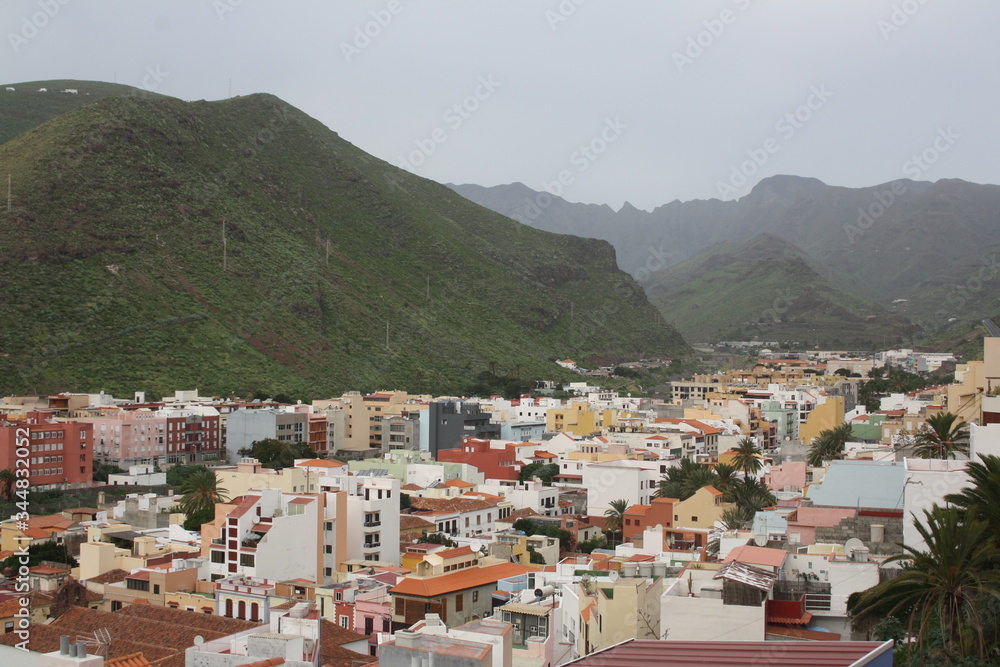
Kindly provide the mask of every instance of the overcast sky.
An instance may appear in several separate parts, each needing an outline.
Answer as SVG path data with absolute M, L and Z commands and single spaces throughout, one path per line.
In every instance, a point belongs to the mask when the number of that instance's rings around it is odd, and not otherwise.
M 625 201 L 647 210 L 675 199 L 740 197 L 763 177 L 775 174 L 814 176 L 829 184 L 858 187 L 909 177 L 1000 183 L 997 73 L 1000 69 L 1000 3 L 945 0 L 723 1 L 581 0 L 383 0 L 372 2 L 337 0 L 2 0 L 0 15 L 6 34 L 0 49 L 0 70 L 8 82 L 63 78 L 118 81 L 186 99 L 221 99 L 232 95 L 271 92 L 315 117 L 367 152 L 437 181 L 491 185 L 520 181 L 537 190 L 557 182 L 565 199 L 619 206 Z

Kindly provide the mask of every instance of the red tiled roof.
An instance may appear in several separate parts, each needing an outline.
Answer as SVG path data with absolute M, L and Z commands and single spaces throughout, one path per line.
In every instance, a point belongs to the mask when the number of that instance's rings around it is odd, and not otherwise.
M 411 500 L 411 508 L 418 510 L 433 510 L 453 512 L 467 512 L 492 508 L 497 505 L 497 501 L 493 500 L 480 500 L 476 498 L 461 497 L 453 498 L 429 498 L 413 497 Z
M 407 483 L 399 488 L 402 490 L 422 490 L 425 488 L 413 483 Z
M 453 548 L 434 552 L 434 555 L 445 559 L 461 557 L 474 554 L 475 552 L 468 546 L 463 546 L 461 547 Z
M 448 487 L 463 488 L 467 488 L 476 486 L 476 485 L 462 480 L 457 478 L 450 479 L 443 483 Z
M 344 465 L 342 462 L 334 460 L 314 459 L 311 459 L 300 462 L 296 467 L 341 467 Z
M 142 652 L 138 652 L 122 656 L 118 658 L 105 661 L 104 667 L 151 667 L 151 663 L 146 659 Z
M 313 498 L 295 498 L 290 500 L 289 499 L 289 504 L 304 505 L 313 503 L 316 500 Z
M 763 565 L 777 568 L 782 566 L 787 555 L 786 551 L 782 550 L 747 545 L 733 548 L 724 560 L 724 562 L 730 562 L 734 561 L 749 565 Z
M 497 565 L 474 567 L 447 574 L 425 578 L 407 577 L 390 590 L 390 594 L 417 596 L 415 597 L 434 597 L 453 592 L 494 584 L 501 579 L 527 573 L 534 569 L 511 563 L 502 563 Z

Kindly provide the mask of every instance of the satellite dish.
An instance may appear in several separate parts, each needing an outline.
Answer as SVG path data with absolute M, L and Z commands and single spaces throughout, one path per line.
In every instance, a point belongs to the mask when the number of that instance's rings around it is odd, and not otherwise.
M 767 538 L 765 534 L 755 534 L 753 538 L 754 544 L 759 547 L 764 547 L 767 543 Z
M 852 557 L 855 550 L 865 548 L 865 545 L 863 541 L 857 538 L 852 537 L 846 541 L 844 546 L 845 550 L 845 554 L 848 558 Z
M 195 646 L 199 646 L 203 645 L 204 641 L 204 637 L 200 635 L 196 635 L 194 638 L 193 642 Z
M 611 581 L 612 582 L 616 582 L 619 578 L 620 576 L 617 571 L 612 570 L 609 574 L 608 577 Z

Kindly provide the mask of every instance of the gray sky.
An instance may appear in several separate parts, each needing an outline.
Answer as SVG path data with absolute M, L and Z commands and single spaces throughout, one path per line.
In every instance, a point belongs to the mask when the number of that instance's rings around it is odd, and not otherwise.
M 625 200 L 647 210 L 675 199 L 732 198 L 744 195 L 760 178 L 775 174 L 812 176 L 834 185 L 857 187 L 908 177 L 1000 183 L 997 73 L 1000 69 L 1000 2 L 950 0 L 722 1 L 582 0 L 382 0 L 371 2 L 336 0 L 4 0 L 0 8 L 5 37 L 0 49 L 0 71 L 8 82 L 61 78 L 115 80 L 186 99 L 222 99 L 233 93 L 271 92 L 307 112 L 365 151 L 437 181 L 489 185 L 520 181 L 537 190 L 555 182 L 566 200 L 621 205 Z

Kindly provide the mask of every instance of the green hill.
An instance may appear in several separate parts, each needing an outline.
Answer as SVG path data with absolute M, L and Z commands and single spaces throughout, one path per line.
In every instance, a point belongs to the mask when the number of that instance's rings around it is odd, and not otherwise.
M 645 287 L 650 299 L 668 321 L 675 323 L 687 340 L 702 341 L 757 338 L 761 340 L 798 343 L 809 346 L 869 348 L 900 342 L 911 337 L 915 329 L 905 318 L 891 315 L 885 308 L 850 295 L 829 283 L 812 268 L 810 259 L 799 249 L 775 236 L 762 234 L 743 244 L 733 242 L 716 244 L 685 261 L 651 275 Z
M 278 391 L 313 394 L 393 386 L 418 391 L 459 391 L 484 371 L 526 378 L 552 376 L 554 358 L 619 358 L 686 353 L 687 345 L 660 317 L 631 277 L 617 269 L 614 250 L 605 242 L 541 232 L 490 212 L 440 186 L 367 155 L 309 117 L 271 95 L 254 95 L 215 103 L 111 97 L 60 116 L 0 145 L 0 160 L 13 177 L 14 209 L 2 215 L 5 233 L 0 239 L 0 281 L 5 287 L 0 306 L 0 391 L 106 390 L 120 392 L 143 387 L 153 392 L 196 386 L 210 392 Z
M 135 97 L 149 99 L 166 97 L 147 90 L 119 84 L 76 80 L 48 80 L 3 84 L 0 88 L 0 144 L 62 114 L 93 103 L 107 97 Z M 61 92 L 68 89 L 76 90 L 76 94 Z

